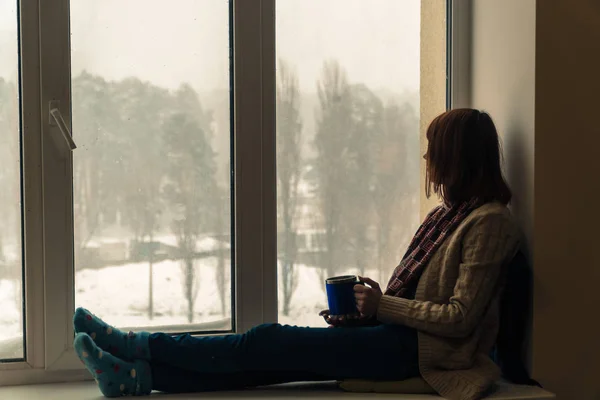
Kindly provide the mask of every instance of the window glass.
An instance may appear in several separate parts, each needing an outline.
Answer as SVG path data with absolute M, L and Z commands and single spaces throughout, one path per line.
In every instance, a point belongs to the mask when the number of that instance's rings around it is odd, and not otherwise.
M 78 145 L 74 155 L 74 197 L 76 306 L 84 306 L 116 326 L 134 328 L 154 327 L 166 331 L 210 331 L 231 329 L 231 302 L 232 294 L 230 148 L 229 3 L 222 0 L 180 0 L 175 3 L 162 0 L 93 0 L 71 1 L 72 91 L 73 134 Z
M 2 226 L 0 233 L 0 360 L 15 360 L 24 358 L 24 311 L 23 282 L 21 191 L 20 123 L 18 28 L 17 4 L 15 0 L 0 0 L 0 173 L 0 219 Z
M 346 274 L 362 274 L 377 280 L 384 287 L 419 223 L 419 165 L 420 0 L 327 0 L 279 0 L 276 5 L 277 65 L 277 153 L 279 320 L 284 323 L 312 326 L 324 326 L 318 312 L 327 308 L 324 281 L 327 277 Z

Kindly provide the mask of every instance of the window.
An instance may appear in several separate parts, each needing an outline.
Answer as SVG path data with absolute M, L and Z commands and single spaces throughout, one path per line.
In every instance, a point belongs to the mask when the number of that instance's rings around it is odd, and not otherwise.
M 9 0 L 0 0 L 0 178 L 0 220 L 3 226 L 0 237 L 0 360 L 20 360 L 24 358 L 24 304 L 21 232 L 21 179 L 19 89 L 18 24 L 17 3 Z
M 327 276 L 348 273 L 366 274 L 384 284 L 420 219 L 420 133 L 424 74 L 420 70 L 423 7 L 437 7 L 435 41 L 445 41 L 445 2 L 380 0 L 376 6 L 366 0 L 199 1 L 131 0 L 56 1 L 0 0 L 0 131 L 1 173 L 0 212 L 4 226 L 0 237 L 0 384 L 80 379 L 86 376 L 72 349 L 74 307 L 84 306 L 120 328 L 197 334 L 243 332 L 257 324 L 274 321 L 323 327 L 317 313 L 326 306 L 322 280 Z M 427 67 L 427 81 L 434 69 L 445 85 L 446 61 Z M 444 89 L 434 99 L 446 99 Z
M 323 283 L 326 277 L 348 274 L 366 275 L 385 285 L 419 223 L 419 150 L 420 0 L 366 2 L 362 0 L 332 0 L 318 3 L 319 12 L 315 13 L 316 2 L 303 0 L 278 1 L 276 8 L 277 34 L 277 161 L 279 254 L 279 321 L 292 324 L 322 326 L 323 322 L 317 313 L 328 307 Z M 296 238 L 310 237 L 311 248 L 299 247 Z
M 74 152 L 73 172 L 75 268 L 75 304 L 89 309 L 117 326 L 138 329 L 155 327 L 168 331 L 231 331 L 231 228 L 229 61 L 229 6 L 225 1 L 182 2 L 173 8 L 164 1 L 133 0 L 125 2 L 113 0 L 71 1 L 71 76 L 73 136 L 80 148 Z

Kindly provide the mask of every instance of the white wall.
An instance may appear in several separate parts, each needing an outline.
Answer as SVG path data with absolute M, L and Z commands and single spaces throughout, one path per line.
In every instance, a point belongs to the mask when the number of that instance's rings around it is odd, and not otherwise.
M 489 112 L 496 124 L 503 142 L 505 161 L 505 174 L 514 193 L 512 210 L 519 220 L 530 241 L 532 241 L 533 217 L 535 104 L 535 21 L 536 17 L 534 0 L 475 0 L 472 7 L 472 42 L 471 63 L 472 69 L 471 100 L 474 107 Z
M 421 42 L 420 65 L 421 76 L 420 89 L 420 154 L 425 154 L 427 149 L 426 131 L 432 120 L 440 114 L 446 111 L 446 30 L 447 26 L 446 15 L 446 2 L 437 0 L 421 0 Z M 428 200 L 425 195 L 425 179 L 426 161 L 420 156 L 421 164 L 421 187 L 420 210 L 421 218 L 424 218 L 431 209 L 439 204 L 439 199 L 434 194 Z
M 534 267 L 534 307 L 531 351 L 533 376 L 561 399 L 600 399 L 600 324 L 597 320 L 600 301 L 600 209 L 597 204 L 600 196 L 600 118 L 600 0 L 473 0 L 472 85 L 472 106 L 490 111 L 504 139 L 507 176 L 515 194 L 514 211 L 527 233 Z

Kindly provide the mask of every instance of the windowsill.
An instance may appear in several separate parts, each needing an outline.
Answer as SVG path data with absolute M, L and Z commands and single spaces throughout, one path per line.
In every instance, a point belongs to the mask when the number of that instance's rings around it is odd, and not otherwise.
M 156 393 L 151 397 L 157 397 L 161 399 L 175 399 L 182 400 L 193 399 L 214 400 L 270 398 L 274 399 L 283 398 L 296 398 L 325 399 L 345 397 L 351 397 L 356 400 L 376 397 L 381 398 L 392 398 L 398 400 L 440 400 L 440 396 L 424 395 L 394 394 L 376 394 L 368 393 L 362 394 L 346 393 L 337 389 L 334 383 L 298 383 L 300 384 L 274 386 L 270 388 L 231 392 L 218 392 L 195 394 L 168 395 Z M 80 382 L 76 383 L 69 383 L 7 387 L 0 387 L 0 399 L 57 400 L 96 400 L 103 399 L 94 382 Z M 554 398 L 550 393 L 534 387 L 525 387 L 521 390 L 514 390 L 507 386 L 487 399 L 502 400 L 541 400 Z
M 0 398 L 4 399 L 53 400 L 96 400 L 103 399 L 94 382 L 79 382 L 77 383 L 69 383 L 45 385 L 36 385 L 0 388 Z M 204 400 L 218 399 L 223 400 L 231 399 L 282 398 L 288 398 L 292 395 L 289 389 L 279 386 L 266 389 L 260 389 L 232 392 L 220 392 L 202 393 L 200 397 Z M 347 393 L 337 390 L 334 384 L 316 384 L 318 385 L 302 384 L 301 388 L 295 388 L 292 397 L 297 398 L 326 399 L 347 396 Z M 426 395 L 422 396 L 408 395 L 375 395 L 379 397 L 392 397 L 399 400 L 439 400 L 439 397 Z M 199 394 L 189 394 L 171 395 L 154 393 L 152 397 L 157 397 L 161 399 L 173 399 L 184 400 L 199 399 Z M 352 394 L 353 399 L 372 398 L 374 394 Z

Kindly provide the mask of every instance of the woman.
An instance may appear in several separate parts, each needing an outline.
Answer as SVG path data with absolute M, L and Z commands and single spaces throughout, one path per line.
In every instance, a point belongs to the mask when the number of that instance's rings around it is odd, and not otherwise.
M 84 309 L 77 309 L 74 318 L 76 336 L 74 346 L 83 362 L 96 378 L 103 394 L 108 397 L 149 394 L 153 389 L 168 392 L 185 392 L 234 389 L 292 381 L 349 379 L 400 380 L 420 375 L 440 394 L 450 399 L 479 399 L 499 376 L 499 370 L 488 356 L 494 344 L 498 326 L 499 299 L 505 267 L 518 250 L 520 234 L 506 206 L 510 202 L 511 192 L 502 175 L 499 141 L 495 126 L 488 114 L 473 109 L 456 109 L 438 116 L 428 128 L 426 192 L 438 194 L 444 202 L 429 214 L 417 232 L 400 264 L 395 270 L 384 294 L 374 280 L 363 278 L 371 287 L 356 285 L 355 294 L 361 317 L 356 320 L 344 320 L 321 313 L 329 324 L 340 329 L 290 327 L 273 324 L 255 327 L 245 334 L 197 338 L 186 335 L 174 337 L 161 333 L 124 333 L 108 325 Z

